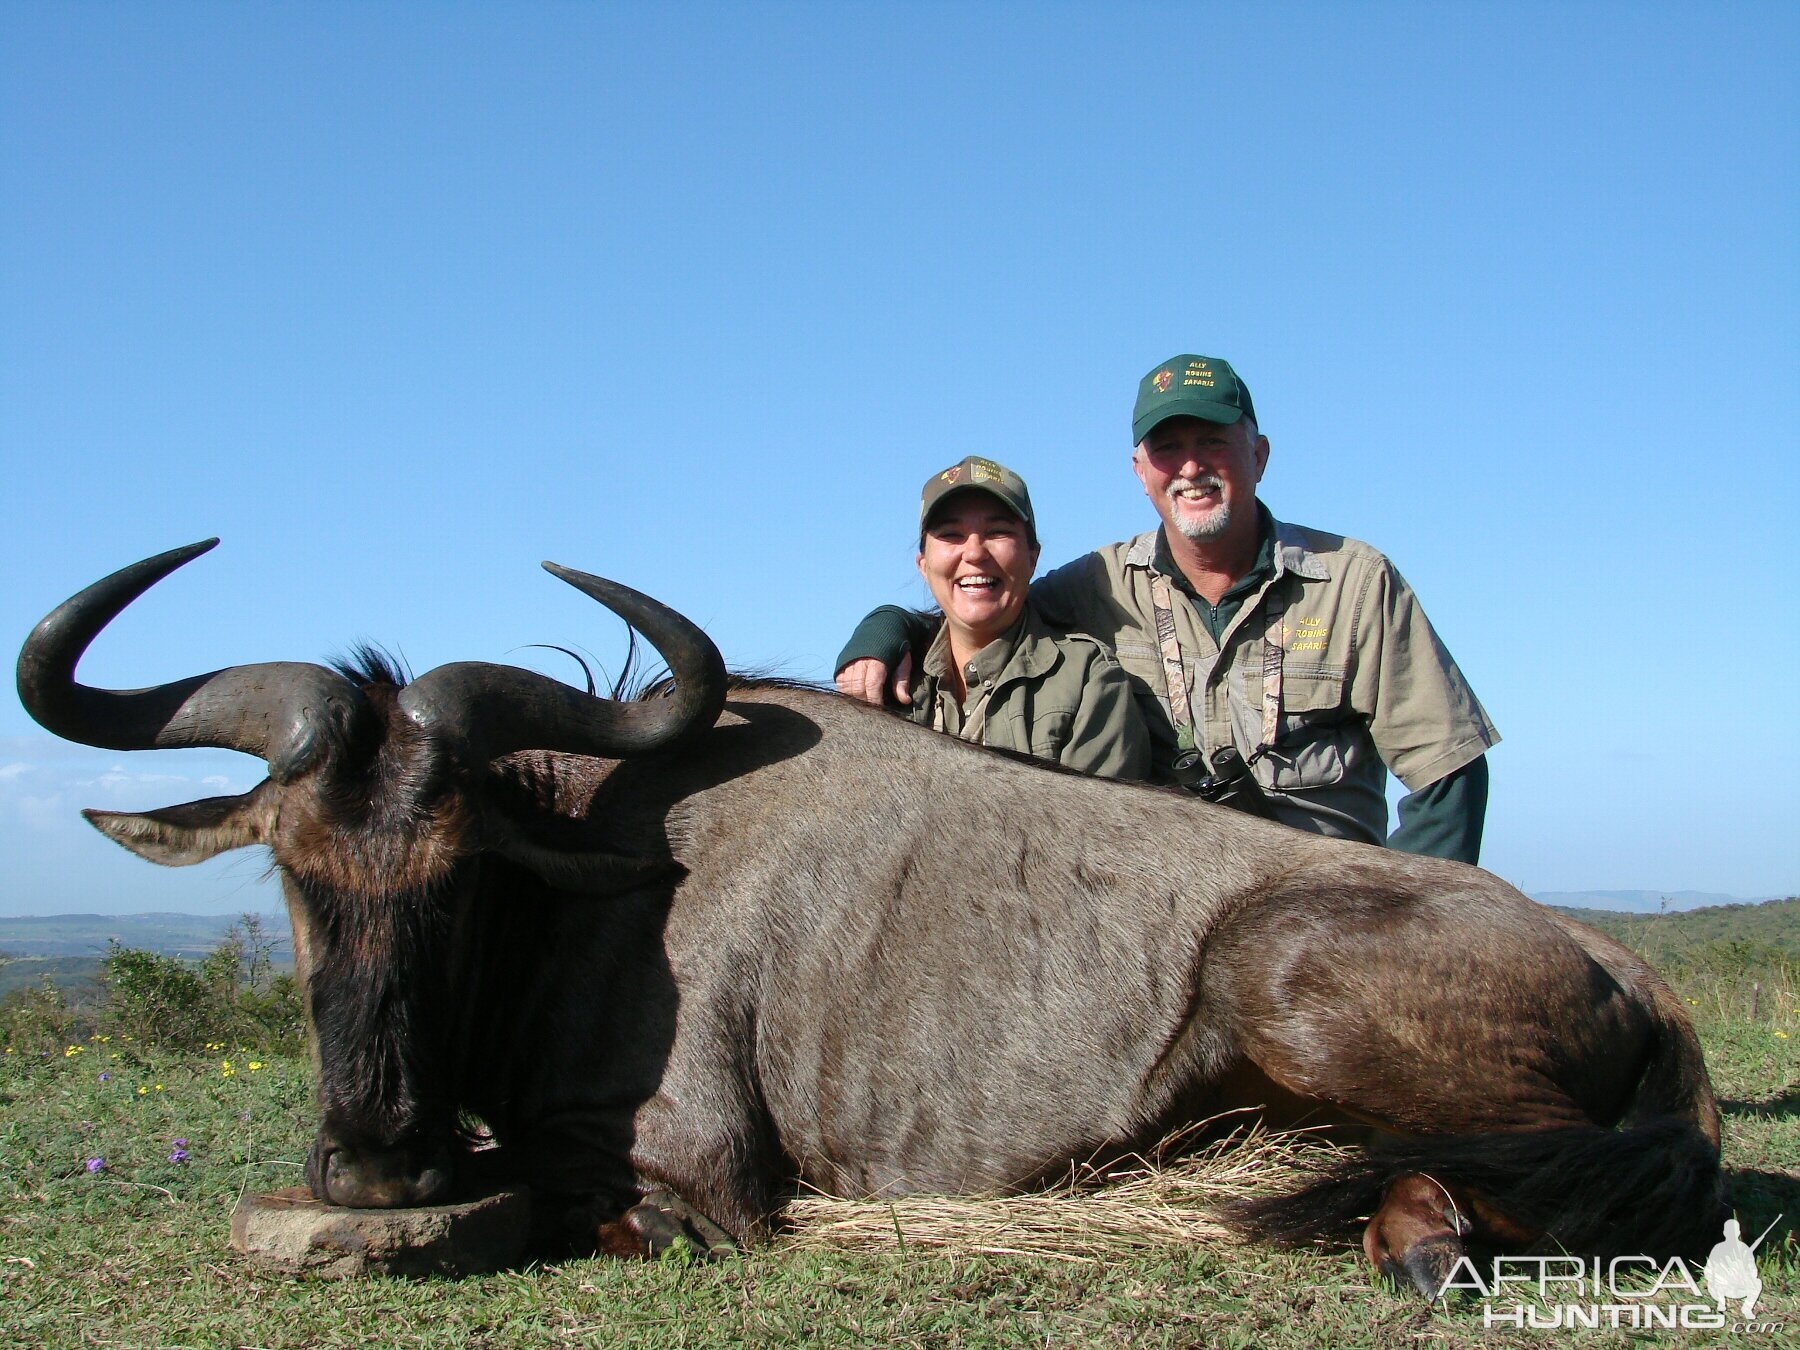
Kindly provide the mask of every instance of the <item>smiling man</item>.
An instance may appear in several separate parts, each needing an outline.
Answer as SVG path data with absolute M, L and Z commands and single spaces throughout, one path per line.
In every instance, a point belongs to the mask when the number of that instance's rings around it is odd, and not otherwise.
M 1478 859 L 1489 782 L 1484 752 L 1500 738 L 1400 574 L 1382 554 L 1358 541 L 1277 521 L 1256 497 L 1270 453 L 1247 388 L 1224 360 L 1182 353 L 1144 375 L 1133 411 L 1133 469 L 1160 517 L 1159 528 L 1077 559 L 1033 583 L 1029 597 L 1042 622 L 1091 635 L 1117 654 L 1152 736 L 1155 777 L 1307 830 L 1473 863 Z M 887 606 L 867 618 L 839 657 L 838 687 L 845 693 L 879 703 L 910 644 L 905 613 Z M 1409 789 L 1390 838 L 1385 786 L 1390 769 Z
M 1020 476 L 990 459 L 972 456 L 930 478 L 922 491 L 918 567 L 943 616 L 921 662 L 922 677 L 911 698 L 911 719 L 973 742 L 1015 750 L 1099 776 L 1142 778 L 1150 771 L 1150 742 L 1130 685 L 1117 662 L 1093 639 L 1052 633 L 1028 604 L 1028 591 L 1040 552 L 1028 490 Z

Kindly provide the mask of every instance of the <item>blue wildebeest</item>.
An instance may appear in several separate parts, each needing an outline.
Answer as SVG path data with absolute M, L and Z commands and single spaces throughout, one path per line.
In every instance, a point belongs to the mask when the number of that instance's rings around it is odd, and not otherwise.
M 538 1195 L 545 1244 L 628 1253 L 655 1250 L 684 1234 L 749 1241 L 766 1232 L 797 1183 L 844 1195 L 993 1192 L 1065 1174 L 1072 1162 L 1141 1148 L 1183 1124 L 1256 1104 L 1276 1122 L 1331 1122 L 1359 1131 L 1367 1149 L 1295 1190 L 1238 1210 L 1249 1232 L 1288 1241 L 1355 1230 L 1374 1265 L 1435 1295 L 1466 1241 L 1512 1247 L 1548 1240 L 1580 1253 L 1692 1252 L 1719 1231 L 1719 1122 L 1700 1051 L 1677 998 L 1635 955 L 1473 868 L 1300 833 L 1158 789 L 1089 779 L 989 753 L 821 691 L 729 679 L 713 643 L 678 614 L 625 587 L 563 568 L 549 570 L 635 624 L 670 664 L 673 693 L 642 700 L 603 699 L 515 667 L 459 662 L 405 682 L 379 657 L 344 666 L 257 663 L 133 692 L 85 688 L 73 678 L 80 654 L 113 616 L 215 540 L 145 560 L 87 588 L 50 614 L 24 644 L 18 686 L 31 715 L 59 736 L 115 749 L 222 745 L 263 757 L 270 776 L 251 792 L 141 813 L 87 812 L 104 833 L 152 861 L 180 865 L 253 844 L 271 849 L 285 889 L 317 1058 L 320 1123 L 306 1174 L 317 1198 L 348 1207 L 412 1207 L 449 1197 L 469 1159 L 458 1146 L 458 1111 L 478 1113 L 502 1147 L 480 1155 Z

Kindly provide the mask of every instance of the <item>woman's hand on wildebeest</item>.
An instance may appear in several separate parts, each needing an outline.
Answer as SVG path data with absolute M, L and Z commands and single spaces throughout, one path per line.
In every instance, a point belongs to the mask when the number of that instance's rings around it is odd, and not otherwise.
M 865 658 L 851 663 L 837 674 L 835 684 L 839 693 L 879 707 L 883 706 L 889 671 L 885 663 L 873 658 Z M 892 696 L 901 706 L 911 706 L 912 655 L 909 651 L 903 655 L 894 673 Z

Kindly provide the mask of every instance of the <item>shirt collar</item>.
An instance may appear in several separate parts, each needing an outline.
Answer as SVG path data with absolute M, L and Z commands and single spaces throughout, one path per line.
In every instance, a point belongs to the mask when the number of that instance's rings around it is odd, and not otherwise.
M 1036 675 L 1043 655 L 1037 640 L 1043 633 L 1041 622 L 1028 602 L 1019 620 L 1011 628 L 978 651 L 969 663 L 972 670 L 964 670 L 965 681 L 973 687 L 997 679 L 1022 646 L 1024 673 Z M 940 621 L 939 629 L 922 662 L 925 674 L 941 682 L 948 670 L 950 651 L 947 623 Z
M 1307 547 L 1299 530 L 1293 526 L 1275 519 L 1260 499 L 1256 503 L 1260 528 L 1258 554 L 1250 572 L 1234 586 L 1233 590 L 1248 583 L 1260 584 L 1289 570 L 1308 580 L 1328 580 L 1330 573 L 1325 561 Z M 1191 593 L 1191 587 L 1170 555 L 1164 527 L 1134 537 L 1127 550 L 1125 561 L 1127 567 L 1144 568 L 1167 576 L 1178 586 Z

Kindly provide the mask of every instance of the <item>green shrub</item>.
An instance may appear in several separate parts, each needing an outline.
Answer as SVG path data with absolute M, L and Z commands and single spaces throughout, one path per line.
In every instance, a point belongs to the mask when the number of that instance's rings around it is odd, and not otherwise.
M 214 990 L 196 969 L 176 958 L 122 946 L 112 940 L 102 964 L 102 978 L 108 996 L 101 1020 L 110 1032 L 177 1049 L 199 1050 L 211 1041 L 225 1037 L 229 1030 L 220 1024 L 223 1010 Z
M 101 1019 L 108 1032 L 175 1049 L 199 1050 L 214 1042 L 249 1044 L 273 1052 L 297 1052 L 305 1043 L 304 1001 L 293 976 L 273 973 L 273 944 L 258 916 L 247 914 L 228 931 L 211 953 L 197 963 L 112 944 L 103 962 L 101 979 L 106 993 Z
M 201 967 L 223 1008 L 229 1012 L 234 1035 L 274 1051 L 297 1052 L 305 1043 L 304 1004 L 298 984 L 292 975 L 274 973 L 273 961 L 274 940 L 265 930 L 261 917 L 247 912 L 231 928 Z
M 86 1036 L 90 1030 L 65 991 L 46 976 L 39 985 L 14 989 L 0 999 L 0 1042 L 21 1054 L 60 1050 Z
M 262 988 L 241 990 L 237 998 L 237 1007 L 247 1039 L 274 1052 L 296 1054 L 304 1049 L 306 1034 L 304 1003 L 298 983 L 291 974 L 274 975 Z
M 1676 979 L 1692 974 L 1705 974 L 1743 979 L 1791 979 L 1794 968 L 1800 964 L 1782 948 L 1759 938 L 1732 938 L 1707 941 L 1673 954 L 1663 966 Z

